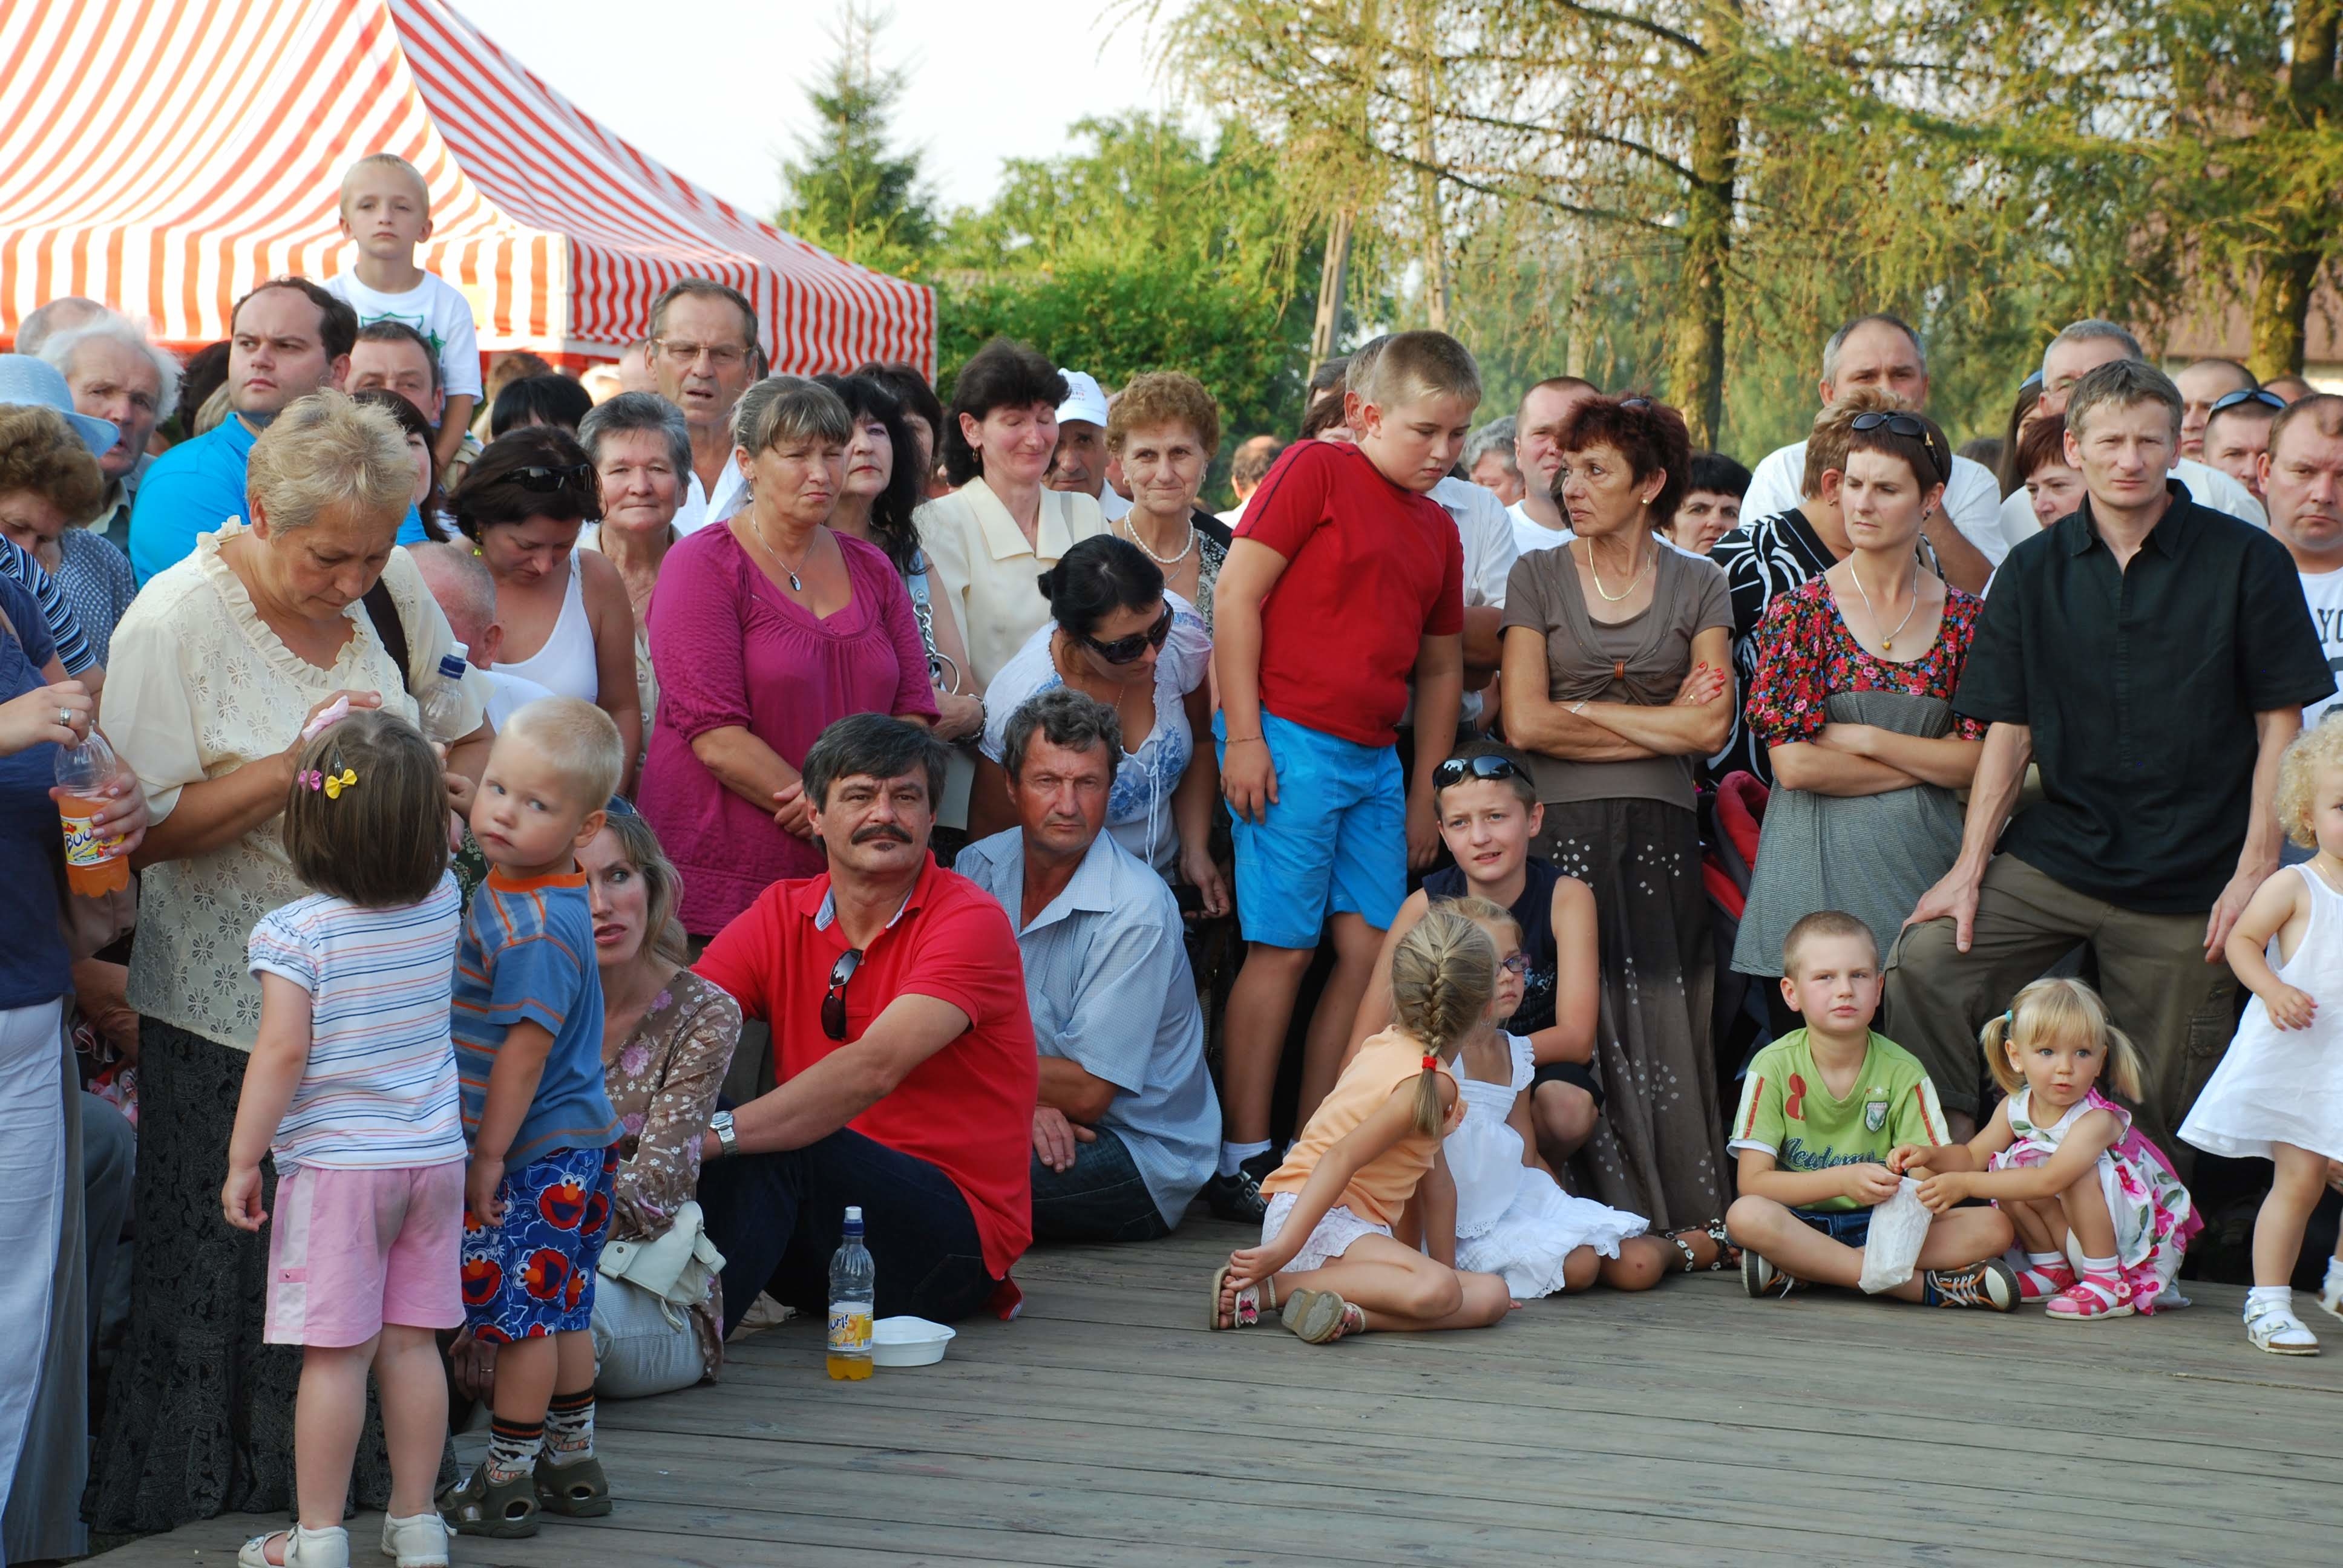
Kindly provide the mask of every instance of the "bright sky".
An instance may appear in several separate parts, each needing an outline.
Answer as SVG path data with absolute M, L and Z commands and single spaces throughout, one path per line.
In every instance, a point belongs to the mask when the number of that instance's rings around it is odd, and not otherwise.
M 779 158 L 793 152 L 811 116 L 804 88 L 836 59 L 834 0 L 452 0 L 463 16 L 586 112 L 674 170 L 736 204 L 769 216 L 779 198 Z M 926 170 L 945 207 L 981 205 L 997 191 L 1002 158 L 1053 156 L 1074 120 L 1162 106 L 1140 22 L 1111 26 L 1110 5 L 1052 13 L 948 0 L 891 0 L 892 21 L 880 34 L 880 62 L 904 69 L 908 88 L 894 122 L 900 146 L 924 148 Z M 676 17 L 678 36 L 658 40 L 647 18 Z

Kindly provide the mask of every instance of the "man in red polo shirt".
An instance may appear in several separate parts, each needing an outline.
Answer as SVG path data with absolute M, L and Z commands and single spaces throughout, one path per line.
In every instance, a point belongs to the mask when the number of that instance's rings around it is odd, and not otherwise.
M 1031 1241 L 1030 1144 L 1039 1072 L 1016 938 L 1000 904 L 974 883 L 938 866 L 927 848 L 948 752 L 923 729 L 881 714 L 859 714 L 832 723 L 808 753 L 802 777 L 830 870 L 809 879 L 777 881 L 709 945 L 695 970 L 772 1028 L 779 1082 L 774 1091 L 711 1120 L 699 1192 L 710 1238 L 724 1255 L 725 1329 L 729 1332 L 761 1291 L 801 1311 L 825 1309 L 829 1259 L 840 1242 L 844 1208 L 860 1205 L 877 1274 L 876 1313 L 954 1321 L 985 1305 Z

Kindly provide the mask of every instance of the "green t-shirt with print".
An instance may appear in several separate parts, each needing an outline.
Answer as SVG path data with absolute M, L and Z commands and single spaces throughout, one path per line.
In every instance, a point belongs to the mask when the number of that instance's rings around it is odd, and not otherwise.
M 1935 1087 L 1918 1060 L 1887 1038 L 1872 1031 L 1860 1070 L 1845 1098 L 1833 1100 L 1812 1055 L 1807 1030 L 1801 1027 L 1759 1050 L 1747 1068 L 1728 1148 L 1771 1153 L 1785 1171 L 1812 1172 L 1855 1163 L 1880 1162 L 1901 1142 L 1937 1145 L 1946 1141 L 1946 1124 Z M 1816 1210 L 1846 1211 L 1864 1206 L 1842 1195 L 1806 1205 Z

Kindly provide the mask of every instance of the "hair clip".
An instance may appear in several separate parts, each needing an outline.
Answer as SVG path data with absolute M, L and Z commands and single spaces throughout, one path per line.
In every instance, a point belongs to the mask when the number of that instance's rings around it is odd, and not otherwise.
M 339 697 L 331 704 L 317 712 L 300 731 L 300 738 L 305 743 L 334 724 L 347 717 L 351 710 L 347 697 Z
M 344 789 L 355 786 L 358 780 L 354 769 L 346 766 L 338 774 L 325 774 L 314 769 L 296 777 L 297 781 L 304 784 L 313 791 L 322 791 L 329 800 L 337 799 Z
M 1422 1059 L 1422 1070 L 1427 1071 L 1435 1070 L 1439 1064 L 1439 1058 L 1433 1054 L 1425 1054 Z

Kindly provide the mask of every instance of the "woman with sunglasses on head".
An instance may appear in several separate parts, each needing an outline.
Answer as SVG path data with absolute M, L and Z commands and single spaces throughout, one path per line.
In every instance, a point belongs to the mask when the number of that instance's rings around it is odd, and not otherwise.
M 1721 749 L 1731 729 L 1731 601 L 1722 568 L 1672 548 L 1657 531 L 1676 511 L 1692 458 L 1682 416 L 1643 397 L 1584 400 L 1565 426 L 1554 492 L 1575 537 L 1567 547 L 1534 552 L 1518 560 L 1508 581 L 1501 678 L 1507 738 L 1526 754 L 1544 819 L 1534 851 L 1592 890 L 1598 917 L 1601 980 L 1593 1060 L 1604 1113 L 1581 1154 L 1590 1195 L 1667 1230 L 1722 1220 L 1727 1198 L 1717 1070 L 1710 1040 L 1715 960 L 1694 798 L 1696 765 Z
M 938 709 L 910 598 L 885 550 L 830 527 L 840 501 L 854 421 L 837 394 L 808 378 L 779 375 L 752 385 L 733 409 L 734 460 L 747 477 L 750 498 L 729 519 L 689 534 L 669 553 L 650 613 L 650 646 L 659 681 L 661 711 L 643 773 L 642 808 L 685 879 L 679 918 L 695 940 L 715 936 L 775 880 L 817 875 L 825 864 L 800 776 L 809 749 L 829 724 L 850 714 L 878 712 L 932 726 Z
M 1105 828 L 1123 848 L 1172 883 L 1197 889 L 1202 913 L 1218 917 L 1231 909 L 1229 885 L 1211 854 L 1210 835 L 1220 788 L 1213 749 L 1194 743 L 1210 723 L 1210 638 L 1191 604 L 1165 589 L 1163 571 L 1131 541 L 1105 534 L 1080 540 L 1039 579 L 1052 616 L 1002 668 L 984 694 L 988 719 L 970 807 L 971 839 L 1016 826 L 1002 760 L 1007 721 L 1028 698 L 1056 686 L 1068 686 L 1117 710 L 1126 752 L 1114 775 Z
M 1732 964 L 1738 972 L 1778 979 L 1785 939 L 1796 921 L 1820 910 L 1845 910 L 1870 926 L 1881 954 L 1888 953 L 1911 908 L 1950 869 L 1962 844 L 1963 811 L 1955 795 L 1973 780 L 1986 726 L 1955 715 L 1951 707 L 1984 602 L 1946 583 L 1922 563 L 1919 530 L 1951 471 L 1951 450 L 1942 431 L 1923 415 L 1894 409 L 1857 414 L 1848 430 L 1840 508 L 1852 552 L 1819 577 L 1774 601 L 1764 622 L 1745 715 L 1752 736 L 1767 749 L 1777 786 L 1768 806 Z M 1775 986 L 1765 991 L 1777 1035 L 1799 1025 Z
M 601 707 L 618 728 L 629 764 L 621 792 L 633 789 L 634 759 L 641 753 L 643 719 L 634 662 L 634 615 L 625 582 L 608 557 L 579 546 L 580 529 L 603 517 L 598 477 L 586 451 L 567 430 L 532 425 L 511 431 L 490 443 L 474 461 L 449 503 L 458 527 L 496 579 L 497 618 L 505 630 L 498 662 L 504 673 Z

